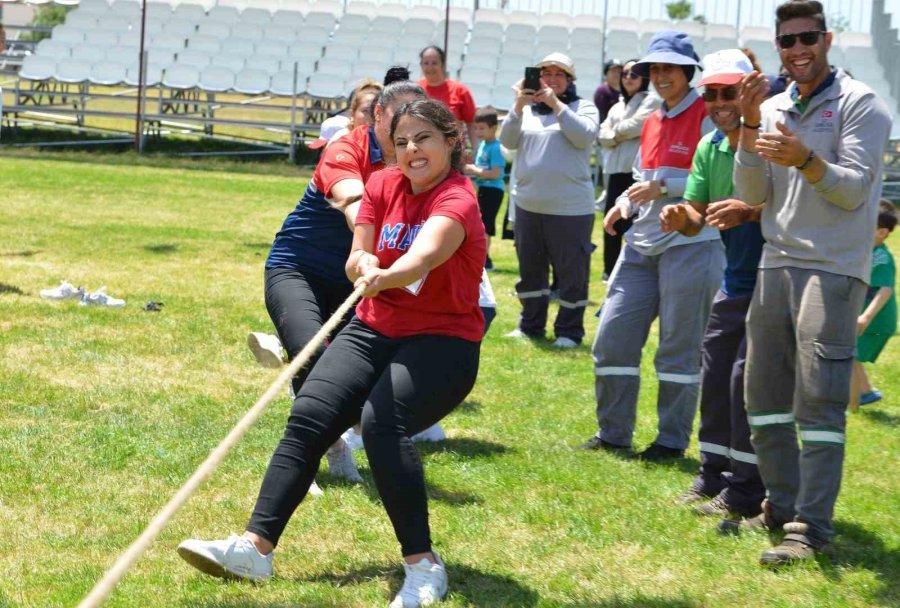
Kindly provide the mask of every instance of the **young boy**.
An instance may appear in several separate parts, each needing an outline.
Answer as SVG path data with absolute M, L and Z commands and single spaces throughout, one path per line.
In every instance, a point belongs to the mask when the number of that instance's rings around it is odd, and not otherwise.
M 480 141 L 475 158 L 475 163 L 465 165 L 465 173 L 476 178 L 478 201 L 487 238 L 487 254 L 485 270 L 493 270 L 493 265 L 490 255 L 491 240 L 496 231 L 496 217 L 504 196 L 504 184 L 503 180 L 506 161 L 502 153 L 500 144 L 496 137 L 496 129 L 498 122 L 497 110 L 490 106 L 477 109 L 474 120 L 474 131 Z
M 889 339 L 897 331 L 898 311 L 894 289 L 896 272 L 894 259 L 884 242 L 899 221 L 891 202 L 882 200 L 880 206 L 875 235 L 871 276 L 865 307 L 857 322 L 858 329 L 857 352 L 853 367 L 851 394 L 851 409 L 856 410 L 858 406 L 872 403 L 882 399 L 882 393 L 872 387 L 862 364 L 864 362 L 874 363 Z

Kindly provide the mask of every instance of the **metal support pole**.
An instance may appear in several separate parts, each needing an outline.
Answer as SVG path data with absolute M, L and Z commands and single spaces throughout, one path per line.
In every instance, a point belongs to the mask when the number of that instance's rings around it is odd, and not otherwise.
M 450 0 L 445 0 L 445 15 L 444 38 L 444 49 L 445 57 L 449 56 L 449 33 L 450 11 Z
M 297 101 L 298 79 L 298 63 L 296 60 L 293 65 L 292 105 L 291 106 L 291 124 L 289 142 L 289 157 L 292 164 L 296 159 L 296 117 Z
M 138 154 L 142 154 L 143 150 L 143 103 L 146 63 L 145 39 L 147 6 L 146 0 L 142 0 L 140 47 L 138 82 L 136 111 L 135 132 L 135 146 Z

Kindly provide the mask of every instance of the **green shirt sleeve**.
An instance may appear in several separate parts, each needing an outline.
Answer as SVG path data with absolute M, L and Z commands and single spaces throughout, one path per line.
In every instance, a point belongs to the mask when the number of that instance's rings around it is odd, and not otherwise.
M 894 261 L 890 253 L 884 246 L 880 246 L 873 252 L 873 263 L 870 284 L 871 287 L 894 287 L 896 276 Z
M 685 201 L 690 201 L 703 204 L 709 204 L 711 199 L 710 194 L 710 182 L 708 174 L 708 151 L 711 145 L 705 137 L 697 147 L 693 158 L 691 171 L 687 179 L 687 183 L 683 197 Z

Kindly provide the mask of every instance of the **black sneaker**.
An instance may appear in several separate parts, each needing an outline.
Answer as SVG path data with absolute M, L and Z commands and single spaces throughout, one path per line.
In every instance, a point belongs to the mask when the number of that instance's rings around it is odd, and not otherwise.
M 617 452 L 622 452 L 630 450 L 630 446 L 621 446 L 607 442 L 596 436 L 579 446 L 579 449 L 584 450 L 601 450 Z
M 484 267 L 486 271 L 493 271 L 495 267 L 493 262 L 489 255 L 486 259 L 485 265 Z
M 637 458 L 644 461 L 653 463 L 670 461 L 684 457 L 684 450 L 663 446 L 654 442 L 644 450 L 637 454 Z

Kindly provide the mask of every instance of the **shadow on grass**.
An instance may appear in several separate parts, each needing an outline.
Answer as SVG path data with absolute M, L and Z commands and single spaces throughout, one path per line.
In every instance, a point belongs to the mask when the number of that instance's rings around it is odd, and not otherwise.
M 885 546 L 884 540 L 872 532 L 854 523 L 835 521 L 834 525 L 836 534 L 830 555 L 820 557 L 818 561 L 824 575 L 834 582 L 840 582 L 844 571 L 848 567 L 862 568 L 874 572 L 882 586 L 873 592 L 880 599 L 894 606 L 900 596 L 900 551 Z
M 22 295 L 23 293 L 21 289 L 16 286 L 4 283 L 0 283 L 0 294 L 11 294 Z
M 678 470 L 687 473 L 696 473 L 699 471 L 700 463 L 696 458 L 686 456 L 681 458 L 660 462 L 645 462 L 635 459 L 635 462 L 642 463 L 649 468 L 664 468 Z
M 681 599 L 652 597 L 641 595 L 633 598 L 612 598 L 594 601 L 559 604 L 560 608 L 698 608 L 700 604 L 686 600 Z
M 454 411 L 469 413 L 474 413 L 478 412 L 482 409 L 482 405 L 480 401 L 464 400 Z
M 241 244 L 243 247 L 251 249 L 269 249 L 273 243 L 270 242 L 246 242 Z
M 420 442 L 416 444 L 420 454 L 425 455 L 450 452 L 468 458 L 490 457 L 512 451 L 512 449 L 502 444 L 466 437 L 448 438 L 438 442 Z
M 143 249 L 151 253 L 160 254 L 169 254 L 177 252 L 180 246 L 176 244 L 156 244 L 154 245 L 144 245 Z
M 524 608 L 536 606 L 539 598 L 537 593 L 511 577 L 486 573 L 468 566 L 450 563 L 447 568 L 450 581 L 449 589 L 453 597 L 463 599 L 466 603 L 481 608 L 514 606 Z M 367 567 L 339 574 L 324 574 L 304 579 L 293 579 L 297 583 L 310 582 L 326 583 L 340 587 L 366 583 L 374 579 L 387 579 L 393 596 L 403 584 L 403 571 L 395 564 L 385 565 L 381 564 Z
M 32 257 L 41 251 L 38 250 L 22 250 L 24 251 L 8 252 L 3 252 L 0 256 L 5 257 Z
M 364 480 L 363 484 L 354 484 L 343 478 L 333 476 L 322 471 L 316 477 L 316 482 L 324 492 L 336 488 L 358 488 L 364 492 L 369 500 L 375 503 L 381 500 L 370 471 L 366 468 L 360 466 L 359 471 Z M 478 496 L 466 492 L 449 490 L 440 487 L 426 481 L 426 494 L 428 499 L 445 503 L 456 506 L 461 506 L 478 504 L 482 501 Z M 315 497 L 308 496 L 304 499 L 304 503 L 315 500 Z
M 893 427 L 900 426 L 900 416 L 876 409 L 861 409 L 860 411 L 865 418 L 884 425 Z

